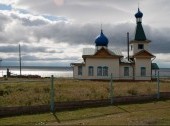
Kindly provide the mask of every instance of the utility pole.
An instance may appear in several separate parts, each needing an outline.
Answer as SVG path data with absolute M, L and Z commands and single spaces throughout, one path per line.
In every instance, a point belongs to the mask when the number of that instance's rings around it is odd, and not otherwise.
M 50 96 L 51 100 L 50 98 L 50 109 L 53 114 L 55 113 L 55 109 L 54 96 L 55 95 L 54 92 L 54 77 L 55 76 L 51 75 L 51 83 Z
M 129 60 L 129 32 L 127 32 L 127 52 L 128 62 Z
M 160 97 L 160 79 L 159 72 L 158 70 L 157 81 L 157 98 L 159 101 Z
M 0 57 L 0 67 L 1 69 L 1 64 L 2 60 Z M 2 78 L 3 76 L 3 71 L 2 73 Z
M 111 74 L 110 87 L 110 95 L 111 103 L 112 105 L 114 101 L 113 94 L 113 76 L 111 72 Z
M 2 59 L 0 57 L 0 68 L 1 66 Z
M 21 75 L 21 54 L 20 43 L 19 46 L 19 60 L 20 72 L 20 77 Z

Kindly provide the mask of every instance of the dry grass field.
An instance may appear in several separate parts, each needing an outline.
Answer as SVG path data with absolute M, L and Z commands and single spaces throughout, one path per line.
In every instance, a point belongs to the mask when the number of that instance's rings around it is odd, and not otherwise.
M 16 79 L 12 78 L 9 78 L 5 80 L 2 77 L 0 80 L 0 106 L 23 106 L 38 105 L 49 104 L 50 100 L 50 85 L 51 81 L 50 78 L 28 79 L 24 79 L 20 78 Z M 108 81 L 97 81 L 79 80 L 64 78 L 55 78 L 54 82 L 55 92 L 55 102 L 68 101 L 90 100 L 101 99 L 105 99 L 109 98 L 110 84 Z M 114 96 L 121 96 L 142 95 L 153 94 L 157 92 L 157 82 L 113 82 L 113 92 Z M 163 92 L 170 92 L 170 82 L 169 80 L 164 81 L 166 80 L 160 82 L 160 91 Z

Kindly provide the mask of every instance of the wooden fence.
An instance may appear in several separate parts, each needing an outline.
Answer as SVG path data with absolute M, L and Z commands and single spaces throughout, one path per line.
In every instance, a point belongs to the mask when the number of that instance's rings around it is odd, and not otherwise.
M 36 106 L 28 106 L 10 107 L 0 107 L 0 117 L 6 117 L 19 115 L 30 114 L 34 114 L 50 112 L 50 105 L 38 105 Z M 70 110 L 81 108 L 94 107 L 104 106 L 108 106 L 111 105 L 111 100 L 109 99 L 104 99 L 102 100 L 87 100 L 83 101 L 65 102 L 56 102 L 55 105 L 55 112 Z M 130 96 L 120 97 L 115 97 L 113 100 L 113 105 L 120 104 L 127 104 L 132 103 L 147 102 L 157 100 L 157 94 L 155 94 L 153 95 L 134 96 Z M 170 92 L 161 92 L 160 95 L 160 100 L 166 99 L 170 99 Z

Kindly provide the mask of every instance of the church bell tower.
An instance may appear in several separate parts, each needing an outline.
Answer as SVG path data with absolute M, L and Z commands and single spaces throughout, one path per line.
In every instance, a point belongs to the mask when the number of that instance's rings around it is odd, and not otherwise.
M 152 41 L 148 40 L 147 40 L 142 24 L 142 20 L 143 14 L 138 7 L 138 11 L 135 15 L 136 19 L 136 26 L 134 40 L 130 41 L 130 51 L 132 56 L 139 52 L 143 50 L 149 51 L 149 43 Z

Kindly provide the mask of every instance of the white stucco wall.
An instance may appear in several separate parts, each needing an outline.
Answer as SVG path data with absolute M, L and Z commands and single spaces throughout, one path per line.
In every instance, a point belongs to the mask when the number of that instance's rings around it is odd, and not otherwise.
M 138 49 L 138 44 L 143 44 L 144 46 L 144 48 L 147 52 L 149 49 L 149 44 L 148 43 L 144 43 L 140 42 L 142 43 L 134 43 L 130 44 L 130 54 L 133 55 L 142 50 L 144 49 Z M 132 45 L 132 49 L 131 51 L 131 47 Z
M 87 57 L 85 66 L 83 66 L 83 74 L 82 76 L 78 76 L 77 74 L 78 68 L 77 66 L 74 66 L 74 73 L 73 71 L 74 75 L 73 73 L 74 78 L 81 79 L 110 79 L 111 72 L 113 74 L 113 78 L 115 79 L 119 79 L 120 72 L 119 67 L 119 58 L 114 59 L 98 58 L 88 58 Z M 100 66 L 102 67 L 107 66 L 108 68 L 108 76 L 97 76 L 97 67 Z M 88 70 L 89 66 L 93 66 L 94 71 L 94 75 L 93 76 L 89 76 L 88 74 Z
M 83 79 L 85 77 L 83 77 L 85 73 L 85 66 L 82 66 L 82 75 L 78 75 L 78 66 L 73 66 L 73 78 L 79 79 Z
M 133 80 L 133 70 L 134 72 L 135 80 L 151 80 L 151 59 L 141 58 L 135 58 L 135 65 L 133 69 L 133 66 L 129 64 L 130 65 L 125 65 L 119 64 L 119 59 L 114 59 L 96 58 L 87 58 L 86 60 L 86 64 L 82 66 L 82 75 L 78 75 L 78 66 L 74 66 L 73 69 L 73 77 L 77 79 L 110 79 L 111 72 L 113 75 L 113 79 L 117 80 L 121 79 L 122 80 Z M 97 67 L 99 66 L 103 67 L 106 66 L 108 67 L 108 76 L 97 76 Z M 89 66 L 93 66 L 94 71 L 94 75 L 93 76 L 89 76 L 88 74 L 88 70 Z M 142 77 L 141 76 L 141 67 L 145 67 L 146 69 L 146 76 Z M 129 76 L 124 76 L 124 67 L 129 67 Z
M 151 59 L 137 58 L 135 58 L 135 80 L 151 80 Z M 141 67 L 145 67 L 146 69 L 146 76 L 145 77 L 141 77 Z
M 77 75 L 78 67 L 74 65 L 73 68 L 73 78 L 77 78 Z

